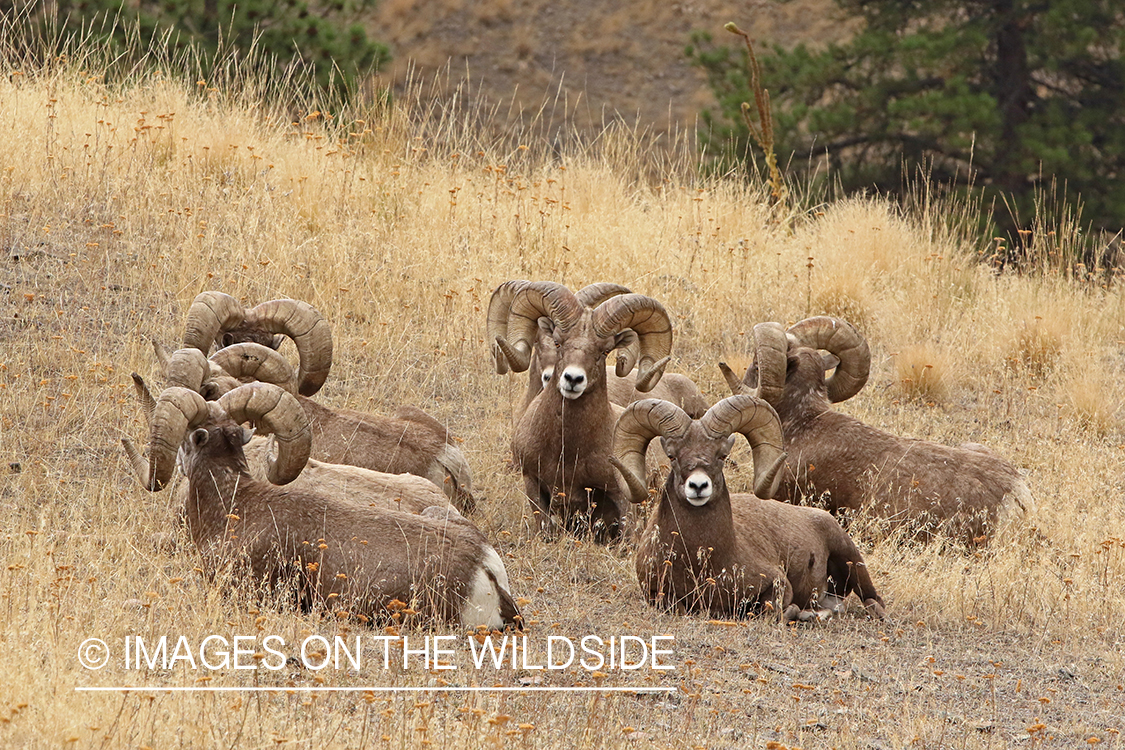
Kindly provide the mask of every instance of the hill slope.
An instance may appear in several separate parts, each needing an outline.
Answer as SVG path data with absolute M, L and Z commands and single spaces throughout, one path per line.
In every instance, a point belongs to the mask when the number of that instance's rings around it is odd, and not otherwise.
M 480 3 L 461 0 L 382 0 L 369 25 L 369 33 L 392 46 L 395 62 L 386 75 L 400 89 L 413 70 L 415 80 L 428 81 L 449 66 L 449 88 L 468 75 L 472 90 L 488 101 L 534 110 L 558 93 L 579 127 L 600 127 L 605 114 L 660 132 L 693 127 L 699 111 L 713 102 L 702 72 L 690 66 L 683 52 L 693 30 L 707 30 L 720 37 L 725 22 L 734 21 L 749 32 L 762 49 L 771 44 L 824 43 L 844 38 L 850 27 L 834 17 L 836 10 L 831 0 L 733 3 L 724 0 L 600 2 L 593 0 L 489 0 Z

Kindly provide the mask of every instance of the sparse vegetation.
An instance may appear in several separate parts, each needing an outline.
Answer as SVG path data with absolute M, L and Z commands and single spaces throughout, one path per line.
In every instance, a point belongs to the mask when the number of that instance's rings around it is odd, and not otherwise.
M 298 117 L 254 90 L 182 79 L 171 69 L 107 83 L 93 54 L 39 68 L 8 58 L 0 86 L 0 490 L 0 669 L 7 677 L 0 701 L 0 744 L 10 747 L 505 747 L 960 747 L 969 748 L 1118 746 L 1125 723 L 1125 504 L 1125 442 L 1120 405 L 1125 299 L 1120 285 L 1053 274 L 1019 275 L 977 262 L 993 240 L 945 230 L 949 218 L 872 199 L 843 200 L 800 213 L 789 232 L 771 223 L 767 191 L 742 182 L 697 176 L 692 147 L 650 163 L 643 139 L 555 143 L 530 126 L 507 128 L 487 111 L 456 115 L 420 95 L 405 96 L 391 112 L 301 110 Z M 822 628 L 784 628 L 768 621 L 726 622 L 655 611 L 640 596 L 629 552 L 566 537 L 549 543 L 530 534 L 520 478 L 508 470 L 512 405 L 524 398 L 525 376 L 495 377 L 484 329 L 488 294 L 505 278 L 551 279 L 573 287 L 611 279 L 662 301 L 675 323 L 674 368 L 692 376 L 714 400 L 727 394 L 715 362 L 738 362 L 753 323 L 804 319 L 835 275 L 848 275 L 873 351 L 873 378 L 843 409 L 892 432 L 947 442 L 980 441 L 1028 471 L 1041 511 L 1030 525 L 974 554 L 941 540 L 922 546 L 866 534 L 863 518 L 850 524 L 893 623 L 867 621 L 858 606 Z M 277 672 L 125 670 L 117 659 L 98 672 L 81 668 L 75 655 L 84 639 L 277 633 L 293 644 L 306 635 L 370 636 L 373 631 L 308 615 L 200 575 L 200 560 L 181 535 L 179 551 L 151 546 L 152 531 L 176 528 L 175 509 L 138 487 L 117 440 L 147 429 L 131 394 L 131 370 L 158 381 L 148 339 L 177 340 L 189 302 L 207 288 L 251 302 L 287 296 L 311 302 L 332 324 L 337 353 L 321 398 L 329 404 L 369 411 L 400 402 L 419 404 L 466 438 L 462 445 L 483 495 L 473 518 L 504 558 L 530 635 L 674 634 L 674 672 L 496 669 L 433 673 L 424 669 L 315 672 L 292 664 Z M 893 355 L 923 341 L 938 344 L 956 385 L 935 405 L 901 395 Z M 449 685 L 672 687 L 671 695 L 499 693 L 308 693 L 317 686 L 437 688 Z M 1045 345 L 1018 343 L 1018 330 L 1042 311 L 1067 318 L 1054 364 L 1039 371 L 1011 360 Z M 264 685 L 278 693 L 78 693 L 76 687 L 116 684 L 177 688 Z M 733 490 L 748 488 L 748 454 L 726 473 Z

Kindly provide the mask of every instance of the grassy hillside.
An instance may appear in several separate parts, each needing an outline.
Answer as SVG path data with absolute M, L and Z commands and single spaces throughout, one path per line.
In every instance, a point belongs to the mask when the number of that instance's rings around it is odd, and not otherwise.
M 1125 716 L 1125 538 L 1123 396 L 1125 297 L 1118 282 L 1076 278 L 1076 270 L 1015 276 L 978 262 L 993 240 L 959 234 L 967 207 L 920 198 L 910 213 L 875 199 L 800 206 L 779 222 L 757 186 L 695 177 L 690 151 L 652 163 L 646 143 L 620 127 L 554 150 L 533 134 L 443 117 L 440 108 L 364 116 L 304 114 L 296 124 L 253 95 L 164 74 L 107 84 L 90 63 L 64 62 L 45 70 L 9 66 L 0 83 L 0 469 L 0 744 L 9 747 L 717 747 L 968 748 L 1118 746 Z M 868 622 L 855 600 L 847 617 L 818 627 L 785 628 L 767 621 L 724 623 L 654 611 L 640 597 L 628 548 L 605 549 L 571 538 L 546 543 L 527 534 L 520 478 L 506 469 L 512 407 L 523 396 L 524 376 L 495 376 L 484 339 L 484 311 L 491 289 L 510 278 L 553 279 L 573 287 L 609 279 L 660 299 L 674 315 L 674 369 L 692 376 L 712 399 L 726 394 L 715 362 L 746 363 L 746 334 L 756 322 L 838 313 L 859 325 L 873 346 L 873 377 L 862 394 L 838 407 L 887 430 L 951 443 L 982 442 L 1030 473 L 1038 513 L 981 552 L 876 537 L 861 523 L 853 529 L 894 621 Z M 354 625 L 317 620 L 203 579 L 193 548 L 155 549 L 151 534 L 176 528 L 170 495 L 140 489 L 120 451 L 120 436 L 144 437 L 145 422 L 131 395 L 130 371 L 159 381 L 149 339 L 177 344 L 188 303 L 204 289 L 222 290 L 251 303 L 288 295 L 311 303 L 332 322 L 337 354 L 323 401 L 376 412 L 415 403 L 448 423 L 460 438 L 483 496 L 474 518 L 504 556 L 537 649 L 549 635 L 673 635 L 673 671 L 471 669 L 459 653 L 460 671 L 285 668 L 280 671 L 126 670 L 118 657 L 125 636 L 279 635 L 292 644 L 309 635 L 370 635 Z M 310 693 L 314 687 L 595 686 L 632 688 L 624 693 Z M 249 686 L 287 688 L 287 693 L 79 692 L 75 688 L 124 685 L 184 688 Z M 78 646 L 95 636 L 119 651 L 102 671 L 82 668 Z
M 802 41 L 815 46 L 844 38 L 852 27 L 841 22 L 832 0 L 737 3 L 715 0 L 664 3 L 647 0 L 607 3 L 590 0 L 486 0 L 478 3 L 461 0 L 381 0 L 367 26 L 370 35 L 391 45 L 394 61 L 383 77 L 403 95 L 411 77 L 429 82 L 442 72 L 434 91 L 447 96 L 460 85 L 462 96 L 491 106 L 545 116 L 566 138 L 575 126 L 591 137 L 608 121 L 617 118 L 659 134 L 694 130 L 699 111 L 715 104 L 702 71 L 689 66 L 683 51 L 693 31 L 702 30 L 721 38 L 725 22 L 735 21 L 750 33 L 761 48 L 775 44 L 792 46 Z

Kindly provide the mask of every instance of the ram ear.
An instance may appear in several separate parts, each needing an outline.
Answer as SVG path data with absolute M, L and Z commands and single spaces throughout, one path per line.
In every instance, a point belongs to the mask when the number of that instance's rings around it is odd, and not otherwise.
M 615 373 L 618 378 L 625 378 L 635 367 L 640 354 L 639 335 L 632 329 L 625 329 L 614 336 L 611 351 L 616 349 L 617 353 L 615 365 Z
M 823 367 L 826 372 L 833 370 L 840 364 L 840 358 L 828 352 L 822 352 L 821 354 L 823 362 Z
M 736 439 L 737 432 L 729 436 L 724 442 L 719 450 L 719 458 L 726 459 L 730 454 L 733 449 Z

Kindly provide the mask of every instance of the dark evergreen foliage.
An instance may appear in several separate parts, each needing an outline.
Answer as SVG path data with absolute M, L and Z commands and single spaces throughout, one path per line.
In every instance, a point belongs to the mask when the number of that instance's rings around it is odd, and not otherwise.
M 830 166 L 829 174 L 849 193 L 870 190 L 894 194 L 906 191 L 906 180 L 923 168 L 938 182 L 984 191 L 985 205 L 995 205 L 994 220 L 1007 230 L 1030 226 L 1037 207 L 1081 202 L 1084 221 L 1113 232 L 1125 225 L 1125 72 L 1120 53 L 1125 45 L 1125 4 L 1105 0 L 835 0 L 843 13 L 861 17 L 864 25 L 850 41 L 814 51 L 806 46 L 759 52 L 763 86 L 770 91 L 776 121 L 776 152 L 789 172 Z M 707 147 L 727 166 L 749 156 L 749 135 L 738 111 L 742 101 L 754 101 L 747 82 L 745 52 L 739 44 L 717 45 L 710 35 L 699 34 L 686 52 L 706 72 L 718 100 L 718 113 L 704 112 Z
M 214 64 L 221 50 L 235 50 L 244 55 L 251 53 L 273 67 L 272 75 L 285 75 L 291 66 L 306 67 L 318 87 L 340 93 L 389 60 L 388 47 L 370 39 L 357 18 L 373 7 L 375 0 L 225 0 L 141 0 L 132 3 L 121 0 L 58 0 L 53 3 L 0 0 L 0 11 L 10 14 L 24 13 L 55 32 L 89 35 L 124 52 L 151 49 L 153 40 L 167 40 L 173 51 L 192 45 L 200 56 L 203 70 Z M 139 36 L 139 44 L 130 44 L 133 35 Z

